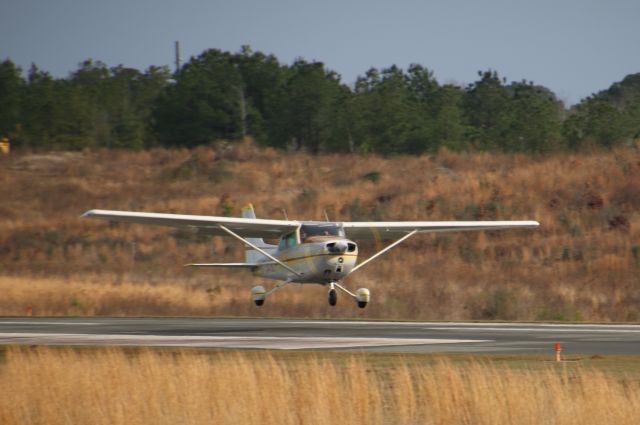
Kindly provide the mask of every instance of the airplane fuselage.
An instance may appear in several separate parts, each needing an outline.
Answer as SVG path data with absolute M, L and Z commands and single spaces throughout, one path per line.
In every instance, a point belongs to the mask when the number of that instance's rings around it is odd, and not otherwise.
M 299 276 L 270 261 L 266 257 L 253 271 L 254 275 L 260 277 L 279 280 L 287 280 L 292 282 L 324 284 L 344 279 L 356 265 L 358 253 L 357 246 L 354 242 L 342 237 L 315 237 L 307 241 L 290 246 L 280 247 L 273 255 L 300 274 Z

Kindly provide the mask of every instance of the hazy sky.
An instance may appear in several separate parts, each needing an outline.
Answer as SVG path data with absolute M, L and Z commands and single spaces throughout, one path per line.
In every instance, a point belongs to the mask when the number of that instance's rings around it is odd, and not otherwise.
M 153 65 L 173 64 L 173 41 L 180 40 L 184 61 L 210 47 L 237 52 L 244 43 L 266 53 L 273 53 L 281 62 L 290 63 L 297 57 L 321 61 L 341 75 L 344 82 L 352 83 L 370 67 L 385 67 L 395 64 L 405 69 L 411 63 L 419 63 L 433 70 L 439 81 L 467 84 L 476 80 L 478 70 L 494 69 L 510 81 L 526 79 L 550 88 L 563 100 L 573 103 L 620 80 L 626 75 L 640 70 L 640 0 L 386 0 L 261 0 L 76 0 L 0 0 L 0 61 L 9 58 L 26 69 L 33 62 L 56 77 L 64 77 L 86 58 L 100 60 L 112 67 L 119 64 L 140 69 Z

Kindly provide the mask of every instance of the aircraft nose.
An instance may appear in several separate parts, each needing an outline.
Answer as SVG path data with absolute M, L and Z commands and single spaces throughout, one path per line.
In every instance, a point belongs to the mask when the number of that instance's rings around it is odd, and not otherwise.
M 335 241 L 337 242 L 333 242 L 327 243 L 326 247 L 329 252 L 335 254 L 341 254 L 346 252 L 348 248 L 348 246 L 346 242 L 342 241 Z

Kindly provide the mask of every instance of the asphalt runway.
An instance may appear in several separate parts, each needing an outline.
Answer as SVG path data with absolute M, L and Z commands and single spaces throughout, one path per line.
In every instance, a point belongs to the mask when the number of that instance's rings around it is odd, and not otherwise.
M 614 355 L 640 355 L 640 325 L 593 325 L 520 323 L 404 322 L 250 319 L 188 318 L 64 318 L 0 317 L 0 345 L 67 345 L 176 346 L 209 348 L 359 351 L 390 352 L 418 352 L 552 354 L 556 342 L 562 343 L 563 354 Z

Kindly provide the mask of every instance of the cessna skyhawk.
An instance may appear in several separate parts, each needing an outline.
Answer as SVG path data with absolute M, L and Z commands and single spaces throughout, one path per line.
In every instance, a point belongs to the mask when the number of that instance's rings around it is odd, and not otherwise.
M 418 221 L 396 222 L 329 222 L 257 219 L 252 205 L 243 208 L 242 218 L 99 210 L 89 210 L 82 217 L 110 220 L 120 222 L 161 225 L 189 229 L 201 234 L 227 236 L 237 239 L 246 246 L 244 263 L 199 263 L 186 265 L 192 267 L 224 267 L 250 270 L 256 276 L 281 281 L 268 291 L 262 286 L 255 286 L 251 291 L 253 301 L 258 306 L 263 305 L 267 297 L 290 283 L 320 284 L 328 287 L 328 301 L 331 306 L 337 305 L 337 288 L 351 296 L 360 308 L 366 307 L 370 300 L 370 291 L 364 287 L 352 292 L 340 283 L 349 275 L 417 233 L 507 229 L 512 228 L 534 228 L 540 225 L 535 221 Z M 358 246 L 354 241 L 359 239 L 396 240 L 367 259 L 357 264 Z M 266 244 L 263 238 L 280 240 L 278 245 Z

